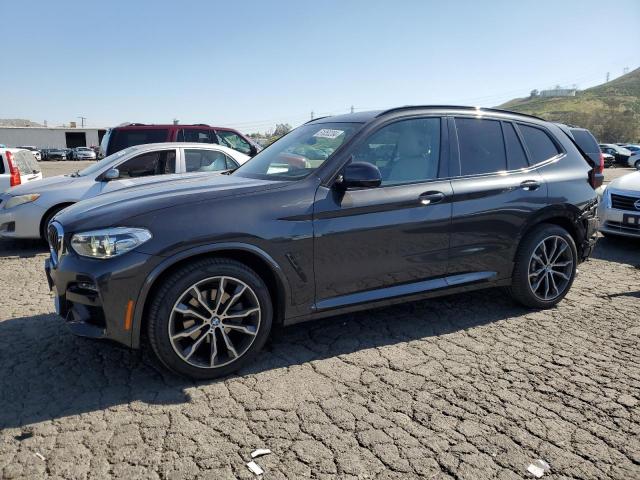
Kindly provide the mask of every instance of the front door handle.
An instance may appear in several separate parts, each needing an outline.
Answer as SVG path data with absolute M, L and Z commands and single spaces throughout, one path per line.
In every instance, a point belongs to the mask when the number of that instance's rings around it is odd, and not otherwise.
M 429 205 L 441 202 L 445 197 L 444 193 L 437 191 L 429 191 L 424 193 L 419 196 L 420 203 L 424 205 Z
M 534 180 L 525 180 L 527 181 L 523 181 L 520 185 L 521 188 L 528 191 L 532 191 L 536 190 L 540 187 L 540 183 L 538 181 Z

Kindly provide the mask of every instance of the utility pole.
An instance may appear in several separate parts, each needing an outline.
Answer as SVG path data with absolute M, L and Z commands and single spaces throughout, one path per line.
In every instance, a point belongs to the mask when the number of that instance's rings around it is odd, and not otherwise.
M 81 126 L 82 128 L 86 125 L 85 124 L 86 117 L 80 116 L 76 117 L 81 119 Z
M 314 112 L 312 109 L 310 116 L 311 120 L 315 119 L 314 118 Z
M 624 67 L 623 70 L 623 74 L 627 74 L 629 71 L 629 67 Z
M 610 77 L 610 72 L 607 72 L 606 75 L 606 81 L 608 84 Z
M 350 113 L 354 114 L 352 113 L 354 113 L 354 107 L 352 104 L 350 108 Z

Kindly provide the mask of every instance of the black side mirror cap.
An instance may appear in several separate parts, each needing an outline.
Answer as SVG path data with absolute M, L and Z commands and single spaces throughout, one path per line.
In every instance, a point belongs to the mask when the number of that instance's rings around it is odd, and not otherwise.
M 381 171 L 374 165 L 367 162 L 352 162 L 346 166 L 342 174 L 339 178 L 338 184 L 344 189 L 355 188 L 373 188 L 378 187 L 382 184 Z

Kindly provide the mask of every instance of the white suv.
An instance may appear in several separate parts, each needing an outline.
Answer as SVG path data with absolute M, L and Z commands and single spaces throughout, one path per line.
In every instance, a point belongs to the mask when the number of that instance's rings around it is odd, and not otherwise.
M 42 175 L 41 170 L 31 151 L 30 150 L 15 148 L 0 148 L 0 194 L 12 187 L 32 181 L 42 179 Z

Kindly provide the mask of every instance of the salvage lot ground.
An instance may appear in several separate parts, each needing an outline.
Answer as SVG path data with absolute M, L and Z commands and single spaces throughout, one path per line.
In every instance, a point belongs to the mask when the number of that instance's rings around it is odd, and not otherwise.
M 258 460 L 269 478 L 527 478 L 527 464 L 540 457 L 552 466 L 545 478 L 640 478 L 640 242 L 601 239 L 592 260 L 583 265 L 571 292 L 558 308 L 542 312 L 527 311 L 513 304 L 502 290 L 472 293 L 335 318 L 290 328 L 275 338 L 252 367 L 222 381 L 192 383 L 155 369 L 150 355 L 74 337 L 64 329 L 63 321 L 55 315 L 41 266 L 47 254 L 39 244 L 0 243 L 0 478 L 254 478 L 245 465 L 253 448 L 269 447 L 274 453 Z M 42 163 L 46 176 L 83 167 L 81 162 Z M 625 171 L 608 169 L 608 178 Z

